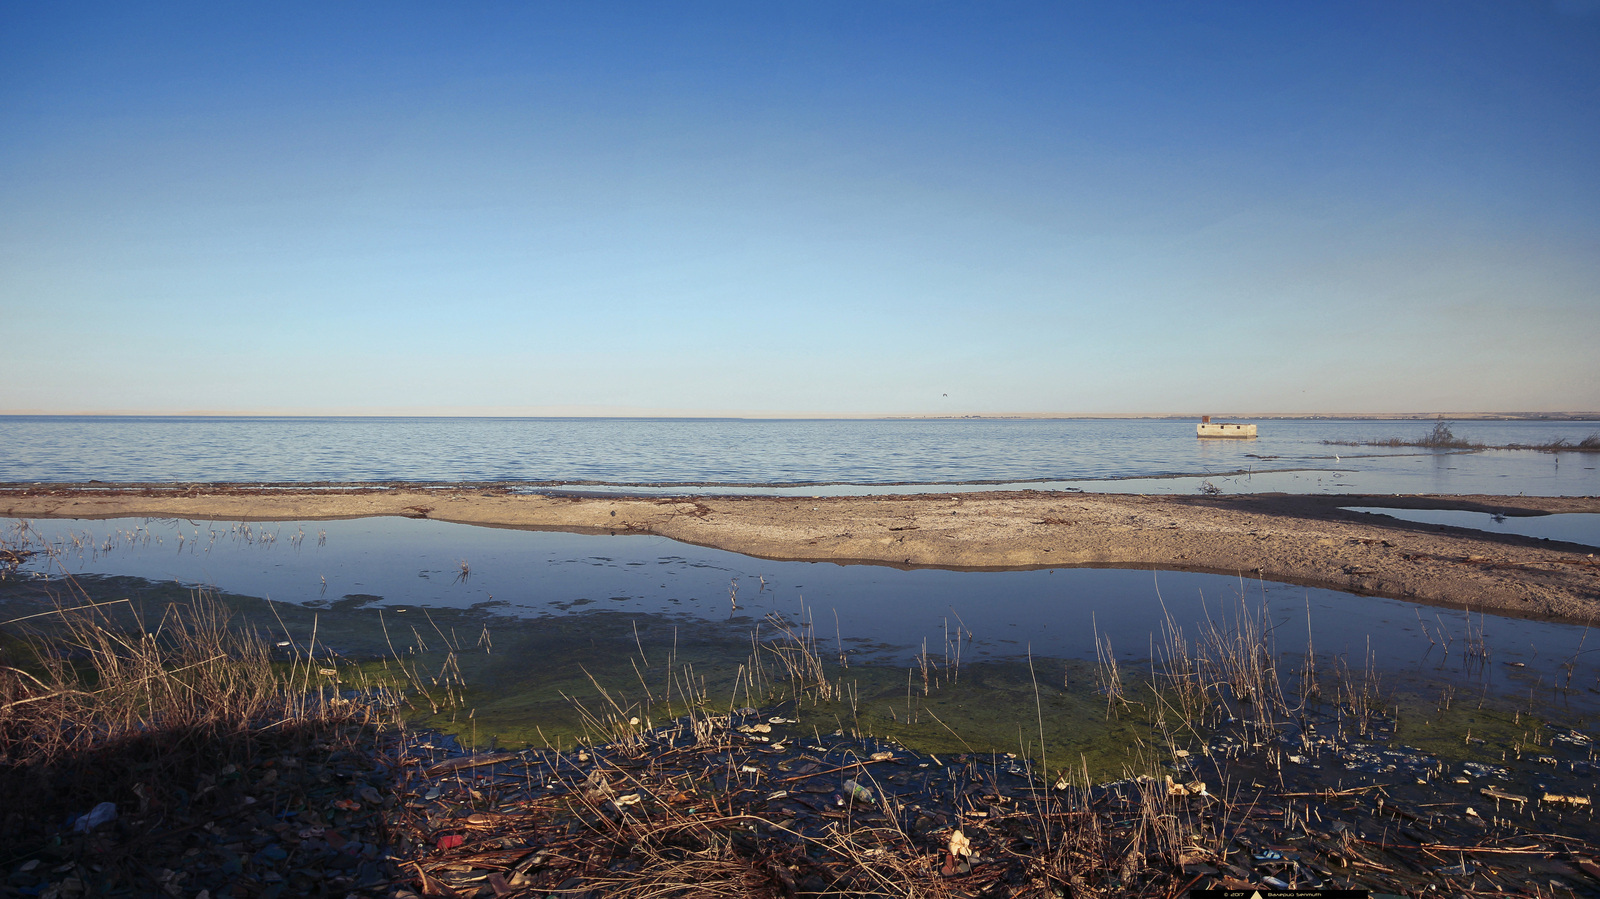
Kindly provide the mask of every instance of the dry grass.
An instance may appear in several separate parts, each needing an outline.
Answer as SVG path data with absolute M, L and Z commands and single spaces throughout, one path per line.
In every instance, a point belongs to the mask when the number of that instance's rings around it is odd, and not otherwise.
M 597 712 L 577 701 L 597 750 L 567 757 L 587 760 L 564 778 L 564 797 L 548 797 L 522 807 L 543 822 L 538 832 L 561 832 L 554 822 L 576 812 L 586 831 L 540 848 L 541 867 L 500 866 L 509 895 L 540 895 L 577 874 L 583 889 L 619 896 L 787 896 L 816 889 L 829 896 L 947 897 L 1004 888 L 995 895 L 1108 897 L 1134 891 L 1171 896 L 1183 864 L 1218 858 L 1229 804 L 1197 787 L 1190 792 L 1163 776 L 1174 745 L 1170 732 L 1159 752 L 1140 744 L 1120 786 L 1092 786 L 1088 770 L 1050 783 L 1034 771 L 1031 786 L 1003 791 L 994 784 L 957 802 L 960 809 L 981 810 L 986 842 L 982 873 L 969 877 L 949 850 L 964 826 L 959 810 L 950 826 L 930 832 L 910 823 L 919 814 L 879 786 L 866 764 L 840 769 L 862 786 L 846 782 L 843 819 L 820 833 L 802 834 L 758 799 L 781 783 L 731 761 L 762 741 L 758 728 L 734 724 L 757 717 L 714 711 L 708 693 L 686 665 L 669 680 L 683 714 L 674 725 L 652 729 L 648 713 L 664 692 L 634 702 L 596 684 Z M 1169 689 L 1198 717 L 1214 703 L 1264 709 L 1263 728 L 1285 712 L 1264 614 L 1248 612 L 1242 600 L 1236 617 L 1209 625 L 1194 648 L 1174 628 L 1169 634 Z M 753 656 L 737 675 L 730 711 L 741 696 L 784 694 L 797 710 L 806 702 L 849 700 L 849 685 L 829 677 L 809 624 L 768 619 L 768 640 L 753 639 Z M 468 868 L 504 865 L 486 854 L 477 859 L 442 858 L 423 864 L 427 877 L 462 890 Z M 1102 689 L 1125 710 L 1138 705 L 1123 695 L 1110 646 L 1099 639 Z M 1040 751 L 1044 751 L 1043 710 L 1036 697 Z M 983 762 L 973 763 L 973 783 L 984 783 Z M 705 794 L 699 787 L 724 780 L 727 785 Z
M 780 692 L 798 705 L 849 699 L 849 688 L 825 667 L 812 622 L 768 618 L 769 638 L 752 635 L 751 659 L 740 668 L 731 694 L 712 698 L 703 679 L 669 653 L 660 685 L 640 648 L 642 700 L 633 701 L 594 682 L 601 703 L 583 713 L 594 743 L 605 743 L 642 766 L 581 772 L 568 795 L 588 830 L 567 846 L 593 856 L 580 866 L 590 888 L 626 897 L 794 895 L 796 877 L 822 878 L 830 895 L 950 896 L 975 884 L 940 873 L 955 860 L 940 848 L 947 836 L 915 832 L 902 811 L 880 791 L 872 825 L 848 820 L 822 836 L 803 836 L 777 821 L 736 808 L 736 796 L 767 791 L 733 765 L 728 749 L 746 740 L 731 727 L 738 700 L 759 708 Z M 48 810 L 83 808 L 108 795 L 121 800 L 176 768 L 215 763 L 266 736 L 324 734 L 384 717 L 377 705 L 340 699 L 336 690 L 347 669 L 311 642 L 287 661 L 275 661 L 268 639 L 236 626 L 214 598 L 198 595 L 148 617 L 127 601 L 95 604 L 82 597 L 11 628 L 26 628 L 26 658 L 0 659 L 0 805 Z M 1182 864 L 1216 856 L 1218 798 L 1173 792 L 1143 751 L 1115 798 L 1088 783 L 1038 784 L 1025 795 L 987 797 L 987 826 L 1008 836 L 992 850 L 1016 853 L 1005 869 L 1019 874 L 1018 895 L 1172 895 Z M 1251 612 L 1241 597 L 1237 613 L 1206 623 L 1193 642 L 1168 617 L 1152 692 L 1165 699 L 1150 714 L 1174 712 L 1192 730 L 1208 717 L 1237 714 L 1265 734 L 1291 710 L 1284 697 L 1265 609 Z M 702 792 L 669 779 L 660 768 L 662 755 L 687 752 L 680 739 L 688 738 L 701 756 L 727 756 L 724 793 Z M 409 680 L 432 704 L 460 702 L 459 642 L 433 626 L 449 654 L 436 677 L 409 670 Z M 1107 703 L 1130 707 L 1111 647 L 1095 633 Z M 1378 702 L 1375 679 L 1346 676 L 1340 698 L 1364 719 Z M 459 857 L 422 858 L 418 876 L 451 884 Z M 665 754 L 651 717 L 681 715 Z M 620 804 L 628 794 L 668 798 L 686 789 L 694 799 Z M 919 661 L 926 693 L 939 668 L 924 648 Z M 1043 713 L 1035 682 L 1036 715 L 1043 754 Z M 514 865 L 499 865 L 497 874 L 517 886 Z M 947 638 L 944 671 L 954 681 Z M 715 708 L 726 697 L 730 713 Z
M 808 618 L 792 624 L 776 614 L 769 614 L 766 620 L 778 636 L 759 644 L 760 650 L 767 654 L 764 658 L 754 658 L 752 667 L 765 669 L 763 662 L 769 659 L 778 663 L 776 677 L 788 681 L 793 697 L 819 702 L 834 701 L 842 696 L 840 684 L 829 678 L 817 643 L 814 626 Z
M 1539 444 L 1509 444 L 1493 446 L 1455 436 L 1449 422 L 1439 421 L 1429 433 L 1417 438 L 1392 437 L 1387 439 L 1362 441 L 1348 440 L 1323 440 L 1323 445 L 1340 446 L 1363 446 L 1397 448 L 1408 447 L 1457 450 L 1529 450 L 1556 453 L 1568 452 L 1587 453 L 1600 453 L 1600 432 L 1596 432 L 1576 441 L 1563 437 Z
M 1487 449 L 1486 445 L 1454 436 L 1450 423 L 1438 420 L 1430 432 L 1418 438 L 1407 438 L 1393 437 L 1381 440 L 1349 441 L 1323 440 L 1323 445 L 1387 447 L 1395 448 L 1406 447 L 1413 447 L 1439 449 Z
M 82 594 L 71 595 L 50 613 L 7 624 L 22 631 L 28 659 L 7 659 L 0 671 L 0 765 L 23 766 L 43 764 L 130 738 L 164 731 L 210 742 L 263 727 L 346 717 L 342 700 L 324 690 L 337 682 L 335 663 L 306 656 L 284 665 L 274 663 L 269 642 L 253 631 L 231 628 L 229 611 L 207 593 L 196 593 L 188 604 L 171 604 L 150 620 L 128 600 L 95 603 Z
M 1153 646 L 1149 694 L 1154 705 L 1154 726 L 1161 730 L 1173 726 L 1198 736 L 1202 729 L 1231 718 L 1237 720 L 1255 738 L 1271 737 L 1278 723 L 1299 710 L 1288 703 L 1278 669 L 1278 654 L 1266 605 L 1252 609 L 1240 594 L 1237 605 L 1212 617 L 1209 612 L 1195 639 L 1191 640 L 1168 612 L 1163 617 L 1160 641 Z M 1302 673 L 1301 706 L 1314 685 L 1314 663 L 1309 644 Z
M 1563 452 L 1600 453 L 1600 432 L 1595 432 L 1575 442 L 1560 438 L 1541 444 L 1531 444 L 1527 445 L 1517 444 L 1507 445 L 1506 449 L 1526 449 L 1547 452 L 1559 453 Z
M 346 741 L 353 733 L 398 719 L 397 694 L 374 686 L 340 682 L 354 669 L 315 652 L 315 644 L 286 661 L 274 660 L 271 642 L 231 619 L 229 609 L 205 592 L 147 615 L 130 601 L 93 602 L 79 590 L 60 595 L 53 610 L 0 624 L 6 638 L 0 656 L 0 838 L 23 850 L 60 827 L 63 814 L 110 800 L 127 809 L 185 800 L 176 784 L 193 783 L 197 772 L 213 771 L 256 755 L 268 744 L 283 752 L 329 740 Z M 352 686 L 362 687 L 360 701 L 340 696 Z
M 932 794 L 903 794 L 875 779 L 866 759 L 838 770 L 795 776 L 782 769 L 750 769 L 728 759 L 759 757 L 765 750 L 721 724 L 703 738 L 669 726 L 638 738 L 649 750 L 636 755 L 634 741 L 530 759 L 536 796 L 523 797 L 514 765 L 494 787 L 480 779 L 469 794 L 484 813 L 466 821 L 474 836 L 458 851 L 423 853 L 410 862 L 419 889 L 471 894 L 485 883 L 507 897 L 554 895 L 562 890 L 631 897 L 769 897 L 803 895 L 850 897 L 1060 896 L 1179 895 L 1182 865 L 1217 858 L 1233 807 L 1216 796 L 1175 791 L 1169 778 L 1141 774 L 1105 788 L 1065 783 L 1000 786 L 983 759 L 959 762 L 947 773 L 938 761 L 925 777 L 971 786 L 948 806 Z M 824 826 L 776 809 L 761 796 L 781 797 L 805 777 L 853 778 L 864 786 Z M 433 844 L 433 827 L 418 817 L 418 844 Z M 429 788 L 426 780 L 404 788 L 416 794 Z M 946 823 L 927 827 L 929 810 Z

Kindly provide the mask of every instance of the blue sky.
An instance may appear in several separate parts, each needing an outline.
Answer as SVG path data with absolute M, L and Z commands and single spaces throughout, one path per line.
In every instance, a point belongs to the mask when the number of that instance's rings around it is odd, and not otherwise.
M 0 412 L 857 413 L 1600 410 L 1600 3 L 1386 3 L 204 4 L 0 4 Z

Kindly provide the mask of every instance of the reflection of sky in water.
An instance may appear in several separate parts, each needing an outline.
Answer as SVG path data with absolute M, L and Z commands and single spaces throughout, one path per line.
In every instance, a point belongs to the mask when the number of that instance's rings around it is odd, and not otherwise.
M 1347 653 L 1352 669 L 1363 667 L 1369 651 L 1382 669 L 1418 672 L 1460 668 L 1470 625 L 1462 612 L 1211 574 L 1094 569 L 971 572 L 763 560 L 650 536 L 603 536 L 474 527 L 426 520 L 371 518 L 323 522 L 230 524 L 165 520 L 35 521 L 33 526 L 63 550 L 56 560 L 68 572 L 125 575 L 203 585 L 290 602 L 333 600 L 352 593 L 382 596 L 384 604 L 464 607 L 493 601 L 508 615 L 576 614 L 591 609 L 692 615 L 747 631 L 771 612 L 796 619 L 804 607 L 825 647 L 842 637 L 846 649 L 905 658 L 924 647 L 937 659 L 950 652 L 962 627 L 973 636 L 961 649 L 962 660 L 1024 656 L 1093 658 L 1096 628 L 1123 658 L 1148 658 L 1166 612 L 1194 639 L 1208 620 L 1220 623 L 1237 616 L 1241 594 L 1251 609 L 1267 608 L 1282 653 L 1304 652 L 1308 614 L 1317 653 Z M 1479 676 L 1493 688 L 1525 690 L 1566 678 L 1560 666 L 1584 645 L 1582 628 L 1473 615 L 1471 629 L 1482 631 L 1493 654 Z M 1582 653 L 1573 679 L 1587 701 L 1598 684 L 1600 653 Z M 738 610 L 729 601 L 736 583 Z
M 1461 453 L 1327 443 L 1422 438 L 1432 421 L 1261 420 L 1259 439 L 1197 440 L 1193 420 L 869 420 L 164 418 L 0 416 L 0 481 L 207 482 L 504 482 L 637 490 L 641 484 L 680 484 L 669 492 L 831 493 L 908 492 L 1015 485 L 1116 491 L 1192 493 L 1206 477 L 1227 492 L 1279 490 L 1296 492 L 1600 494 L 1595 454 L 1500 451 Z M 1456 436 L 1490 446 L 1581 440 L 1600 427 L 1596 422 L 1453 422 Z
M 1323 462 L 1327 469 L 1261 475 L 1252 473 L 1211 479 L 1223 492 L 1360 493 L 1383 494 L 1469 494 L 1555 496 L 1593 496 L 1600 488 L 1595 455 L 1557 454 L 1529 451 L 1444 452 L 1409 450 L 1392 450 L 1374 455 L 1371 449 L 1343 448 L 1349 450 Z M 1281 461 L 1272 461 L 1261 467 L 1286 468 Z M 1129 487 L 1125 492 L 1156 492 Z
M 1585 496 L 1600 493 L 1595 455 L 1502 450 L 1473 452 L 1396 449 L 1346 448 L 1348 453 L 1333 453 L 1338 447 L 1319 447 L 1313 455 L 1273 456 L 1250 452 L 1249 441 L 1199 441 L 1199 472 L 1170 476 L 968 484 L 836 484 L 789 486 L 642 487 L 635 485 L 588 485 L 559 488 L 529 488 L 531 492 L 679 495 L 687 493 L 727 495 L 844 496 L 979 492 L 1001 489 L 1070 490 L 1098 493 L 1155 494 L 1192 494 L 1208 483 L 1225 493 L 1370 494 L 1471 494 L 1553 496 Z
M 1538 516 L 1504 516 L 1491 513 L 1461 510 L 1421 510 L 1372 507 L 1344 507 L 1350 511 L 1386 516 L 1405 521 L 1475 529 L 1494 534 L 1504 534 L 1563 541 L 1600 547 L 1600 513 L 1561 513 Z

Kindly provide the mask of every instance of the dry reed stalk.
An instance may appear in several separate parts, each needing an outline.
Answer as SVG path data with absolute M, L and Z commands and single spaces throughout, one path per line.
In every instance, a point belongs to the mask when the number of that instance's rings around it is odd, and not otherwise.
M 833 701 L 842 697 L 840 686 L 829 678 L 815 639 L 814 629 L 804 622 L 794 626 L 775 613 L 767 616 L 766 621 L 781 636 L 782 640 L 769 640 L 761 645 L 780 666 L 783 676 L 789 680 L 793 694 L 797 700 L 803 697 L 815 702 Z
M 1097 656 L 1097 684 L 1100 690 L 1107 698 L 1107 717 L 1109 718 L 1114 704 L 1119 701 L 1127 704 L 1116 659 L 1108 636 L 1103 638 L 1099 633 L 1093 613 L 1091 613 L 1092 628 Z

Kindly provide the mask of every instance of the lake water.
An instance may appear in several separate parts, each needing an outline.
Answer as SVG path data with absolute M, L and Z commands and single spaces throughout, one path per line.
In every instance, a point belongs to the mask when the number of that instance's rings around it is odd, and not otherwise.
M 695 670 L 735 678 L 756 633 L 770 634 L 775 621 L 810 622 L 818 644 L 846 656 L 864 708 L 899 727 L 911 712 L 911 672 L 930 656 L 936 669 L 965 671 L 929 741 L 950 725 L 1004 748 L 1037 700 L 1034 661 L 1052 659 L 1045 700 L 1074 704 L 1056 723 L 1062 740 L 1094 738 L 1108 766 L 1126 749 L 1094 694 L 1097 636 L 1133 671 L 1157 653 L 1161 621 L 1169 614 L 1190 638 L 1251 608 L 1266 616 L 1286 667 L 1311 641 L 1323 663 L 1377 672 L 1428 721 L 1435 699 L 1457 689 L 1530 708 L 1535 699 L 1579 718 L 1600 712 L 1600 657 L 1584 629 L 1196 573 L 1088 569 L 970 572 L 762 560 L 646 536 L 597 536 L 472 527 L 425 520 L 379 519 L 265 524 L 170 520 L 35 521 L 36 536 L 57 548 L 6 589 L 13 598 L 71 589 L 61 577 L 71 574 L 116 599 L 126 576 L 145 584 L 201 585 L 287 603 L 288 628 L 358 652 L 389 648 L 378 623 L 412 620 L 398 635 L 400 653 L 415 651 L 440 610 L 463 628 L 491 615 L 499 652 L 473 657 L 478 724 L 524 740 L 571 708 L 564 692 L 588 690 L 588 681 L 562 681 L 581 670 L 622 689 L 636 676 L 631 653 L 660 665 L 662 640 L 683 660 L 691 632 L 702 646 Z M 1236 492 L 1600 495 L 1595 455 L 1525 451 L 1446 452 L 1333 445 L 1323 442 L 1422 437 L 1431 422 L 1262 420 L 1260 439 L 1197 441 L 1192 420 L 999 420 L 867 421 L 0 417 L 0 482 L 272 483 L 503 482 L 528 490 L 658 493 L 850 494 L 1023 488 L 1155 493 Z M 1456 435 L 1489 444 L 1577 441 L 1596 430 L 1594 422 L 1457 423 Z
M 904 666 L 924 652 L 942 660 L 959 653 L 965 663 L 1041 658 L 1094 660 L 1099 637 L 1123 660 L 1150 659 L 1167 615 L 1188 634 L 1236 619 L 1241 607 L 1266 615 L 1281 652 L 1302 654 L 1310 640 L 1319 654 L 1347 657 L 1358 668 L 1368 659 L 1388 673 L 1423 679 L 1460 666 L 1468 636 L 1480 636 L 1495 663 L 1473 671 L 1473 685 L 1492 691 L 1541 692 L 1558 682 L 1586 685 L 1569 703 L 1600 712 L 1600 657 L 1585 649 L 1586 629 L 1426 607 L 1390 600 L 1211 574 L 1078 568 L 975 572 L 764 560 L 642 535 L 588 535 L 492 528 L 393 517 L 334 521 L 253 523 L 137 519 L 32 521 L 33 540 L 54 552 L 35 557 L 28 570 L 38 574 L 119 575 L 205 587 L 316 607 L 358 606 L 366 612 L 423 608 L 466 610 L 530 622 L 608 611 L 651 620 L 678 618 L 722 628 L 734 644 L 772 616 L 813 622 L 819 642 L 858 661 Z
M 1256 440 L 1198 440 L 1191 420 L 1052 419 L 1048 420 L 812 420 L 644 419 L 78 417 L 0 416 L 0 482 L 503 482 L 594 491 L 801 494 L 910 492 L 1018 487 L 1126 492 L 1193 492 L 1206 483 L 1227 492 L 1599 495 L 1596 454 L 1489 451 L 1470 453 L 1328 445 L 1324 442 L 1422 437 L 1433 425 L 1427 421 L 1263 420 Z M 1600 422 L 1455 422 L 1456 436 L 1492 445 L 1545 443 L 1562 437 L 1573 442 L 1600 430 Z
M 1478 530 L 1493 534 L 1507 534 L 1574 543 L 1600 548 L 1600 513 L 1566 513 L 1532 516 L 1508 516 L 1494 513 L 1460 510 L 1418 510 L 1351 506 L 1347 510 L 1407 521 Z

